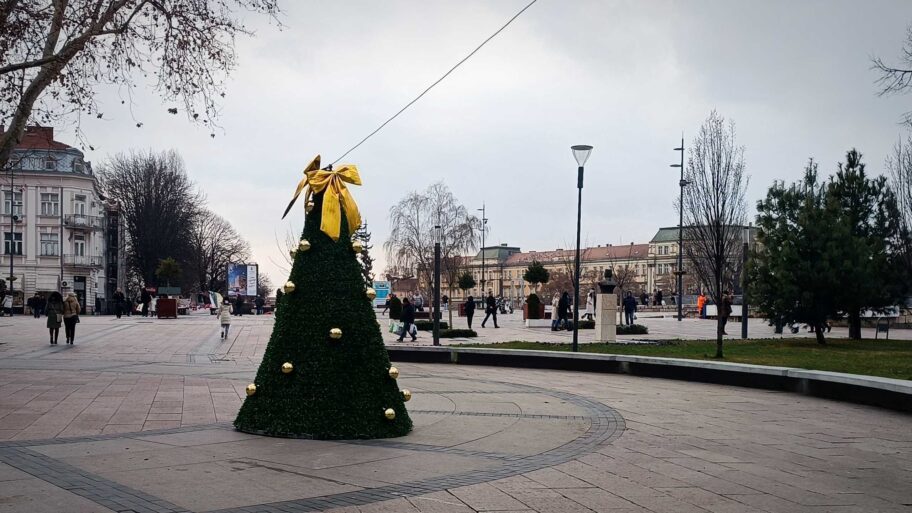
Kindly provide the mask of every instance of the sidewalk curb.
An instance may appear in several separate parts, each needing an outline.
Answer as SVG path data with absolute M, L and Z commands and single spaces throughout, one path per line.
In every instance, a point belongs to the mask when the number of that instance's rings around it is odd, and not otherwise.
M 464 364 L 609 373 L 730 385 L 771 390 L 778 390 L 860 404 L 871 405 L 904 412 L 912 412 L 912 381 L 851 374 L 781 367 L 656 357 L 586 353 L 571 353 L 559 351 L 417 346 L 403 347 L 387 347 L 390 358 L 397 362 Z

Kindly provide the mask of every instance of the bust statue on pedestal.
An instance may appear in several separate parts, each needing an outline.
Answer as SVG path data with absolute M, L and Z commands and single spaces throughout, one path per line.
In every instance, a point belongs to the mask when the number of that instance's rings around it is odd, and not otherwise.
M 604 294 L 608 294 L 613 293 L 616 286 L 616 283 L 613 278 L 613 271 L 610 269 L 606 269 L 604 272 L 604 279 L 598 282 L 600 293 Z

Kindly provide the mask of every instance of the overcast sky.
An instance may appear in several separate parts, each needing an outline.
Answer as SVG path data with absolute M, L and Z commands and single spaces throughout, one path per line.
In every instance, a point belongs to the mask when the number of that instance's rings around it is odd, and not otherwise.
M 442 179 L 470 209 L 487 204 L 491 244 L 505 243 L 539 251 L 570 247 L 575 236 L 576 168 L 569 146 L 588 143 L 595 147 L 586 168 L 582 227 L 583 239 L 591 244 L 647 242 L 660 226 L 676 226 L 677 171 L 670 168 L 683 130 L 687 146 L 712 108 L 735 122 L 751 179 L 748 197 L 751 211 L 774 179 L 797 180 L 810 156 L 819 161 L 821 172 L 830 174 L 851 146 L 863 152 L 869 170 L 881 174 L 886 153 L 904 132 L 898 121 L 912 106 L 912 97 L 877 98 L 869 57 L 876 55 L 895 62 L 912 18 L 910 0 L 850 1 L 614 1 L 540 0 L 506 30 L 412 108 L 344 160 L 359 165 L 364 185 L 352 190 L 372 233 L 378 272 L 385 266 L 381 245 L 388 235 L 388 207 L 408 192 Z M 274 238 L 303 223 L 303 205 L 279 221 L 304 167 L 317 152 L 330 162 L 416 95 L 525 5 L 527 0 L 467 1 L 283 1 L 282 31 L 255 17 L 249 21 L 258 36 L 238 41 L 239 65 L 229 85 L 217 136 L 165 112 L 166 107 L 150 92 L 138 91 L 130 116 L 114 92 L 104 92 L 101 103 L 106 120 L 84 122 L 83 129 L 96 150 L 86 154 L 97 166 L 110 154 L 134 148 L 177 149 L 184 157 L 190 174 L 207 195 L 211 208 L 232 222 L 253 245 L 254 258 L 277 285 L 286 277 L 273 262 L 285 262 Z

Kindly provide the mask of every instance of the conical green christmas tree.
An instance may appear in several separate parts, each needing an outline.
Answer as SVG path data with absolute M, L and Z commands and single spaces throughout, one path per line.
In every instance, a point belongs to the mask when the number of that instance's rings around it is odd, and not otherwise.
M 269 435 L 321 439 L 355 439 L 396 437 L 407 434 L 413 426 L 404 404 L 411 394 L 406 390 L 400 391 L 397 384 L 398 371 L 390 364 L 372 303 L 371 290 L 365 288 L 355 248 L 359 243 L 351 239 L 346 202 L 340 200 L 339 186 L 350 205 L 355 206 L 340 180 L 319 191 L 314 187 L 313 203 L 308 205 L 304 229 L 284 295 L 277 306 L 275 325 L 254 383 L 248 386 L 246 398 L 235 421 L 235 426 L 242 431 Z M 338 225 L 338 240 L 334 240 L 321 229 L 324 199 L 333 203 Z

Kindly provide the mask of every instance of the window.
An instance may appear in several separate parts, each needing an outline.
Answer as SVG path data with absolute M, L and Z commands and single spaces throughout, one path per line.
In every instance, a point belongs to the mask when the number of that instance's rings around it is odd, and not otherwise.
M 86 214 L 86 195 L 75 195 L 74 200 L 75 198 L 74 207 L 74 214 L 82 216 Z
M 78 159 L 77 159 L 73 161 L 73 170 L 78 173 L 83 173 L 84 169 L 84 164 L 82 160 Z
M 44 161 L 44 169 L 47 170 L 56 170 L 56 161 L 54 158 L 49 156 Z
M 9 191 L 4 191 L 4 208 L 3 212 L 6 216 L 11 214 L 21 216 L 23 204 L 22 201 L 22 192 L 13 192 L 12 199 Z
M 74 254 L 77 256 L 85 256 L 85 248 L 86 244 L 84 235 L 74 235 Z
M 40 251 L 41 256 L 57 256 L 59 253 L 59 234 L 55 233 L 40 233 Z
M 59 215 L 59 194 L 55 193 L 41 193 L 41 215 L 46 216 L 55 216 Z
M 22 255 L 22 233 L 16 233 L 4 232 L 4 254 Z

